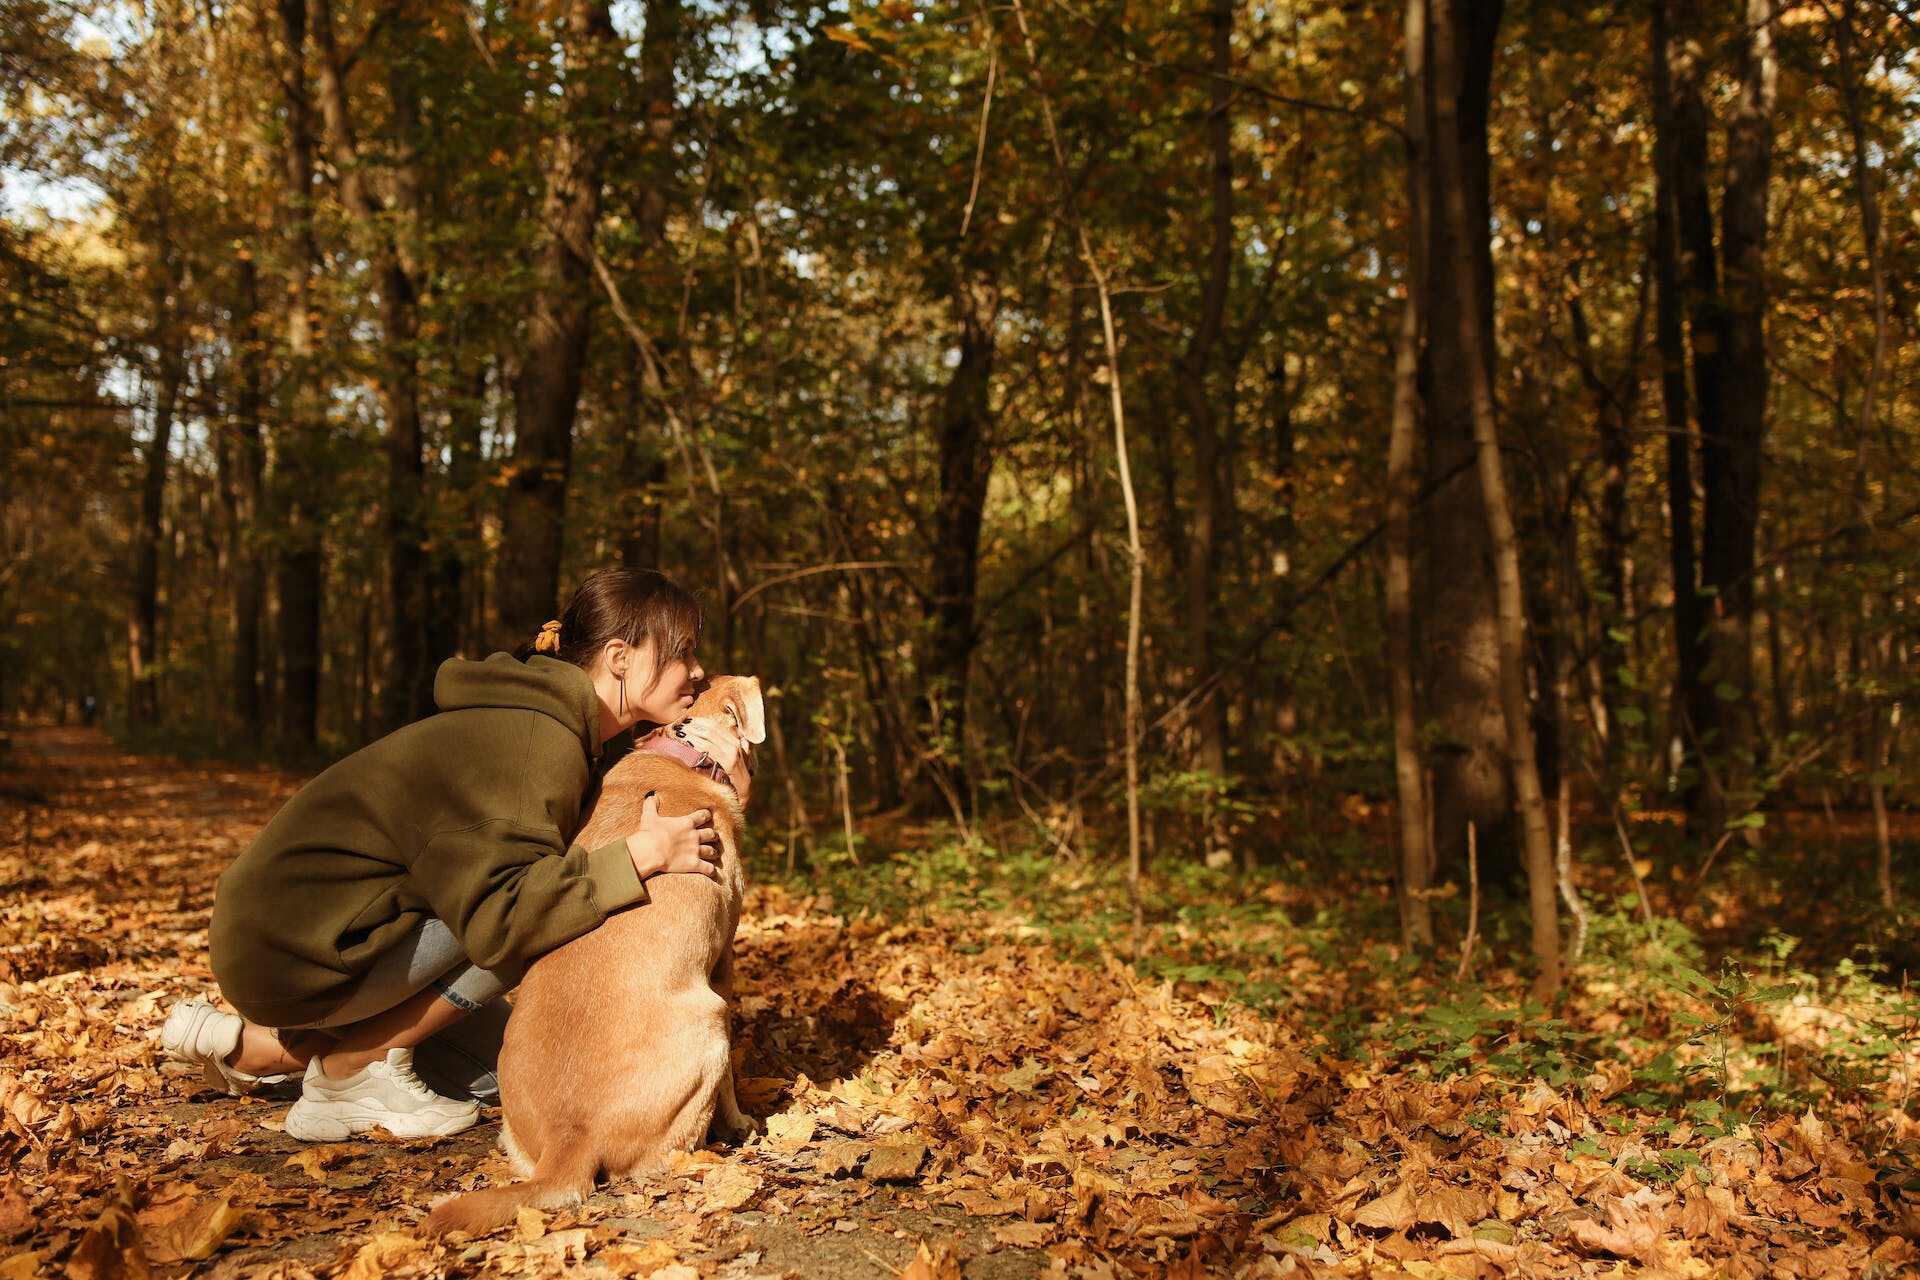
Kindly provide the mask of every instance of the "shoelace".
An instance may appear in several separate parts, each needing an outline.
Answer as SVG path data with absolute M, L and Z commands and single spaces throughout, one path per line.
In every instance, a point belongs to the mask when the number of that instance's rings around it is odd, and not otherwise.
M 409 1051 L 397 1060 L 389 1057 L 387 1064 L 390 1073 L 394 1080 L 407 1090 L 425 1101 L 443 1101 L 418 1076 L 414 1068 L 412 1055 Z

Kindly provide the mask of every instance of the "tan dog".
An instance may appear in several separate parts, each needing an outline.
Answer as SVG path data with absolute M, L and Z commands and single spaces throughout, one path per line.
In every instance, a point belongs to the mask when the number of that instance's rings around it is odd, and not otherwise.
M 648 881 L 650 903 L 613 915 L 602 926 L 540 958 L 529 970 L 514 999 L 498 1070 L 505 1119 L 501 1143 L 524 1182 L 458 1196 L 436 1207 L 425 1224 L 430 1235 L 456 1230 L 479 1234 L 514 1219 L 521 1206 L 551 1208 L 575 1202 L 591 1191 L 598 1175 L 630 1176 L 646 1172 L 677 1151 L 692 1150 L 715 1128 L 736 1139 L 752 1132 L 754 1123 L 739 1110 L 733 1086 L 729 1029 L 732 944 L 745 888 L 738 842 L 749 785 L 748 746 L 765 740 L 764 701 L 756 678 L 719 675 L 694 702 L 689 719 L 714 718 L 710 729 L 736 733 L 743 747 L 729 787 L 668 756 L 637 750 L 611 770 L 578 842 L 591 849 L 636 829 L 647 792 L 657 792 L 664 816 L 711 808 L 722 851 L 718 880 L 690 875 L 657 876 Z

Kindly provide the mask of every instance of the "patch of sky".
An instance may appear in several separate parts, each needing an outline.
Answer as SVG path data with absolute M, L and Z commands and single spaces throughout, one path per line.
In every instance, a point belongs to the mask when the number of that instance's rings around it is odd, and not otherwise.
M 0 215 L 10 220 L 59 222 L 83 220 L 106 200 L 106 194 L 99 185 L 84 177 L 46 174 L 9 165 L 0 171 Z

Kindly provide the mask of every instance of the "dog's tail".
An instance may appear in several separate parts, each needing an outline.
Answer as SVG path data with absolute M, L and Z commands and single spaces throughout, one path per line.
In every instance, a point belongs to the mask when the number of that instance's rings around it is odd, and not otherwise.
M 537 1163 L 529 1180 L 456 1196 L 434 1207 L 423 1228 L 430 1237 L 460 1230 L 476 1237 L 514 1220 L 521 1207 L 552 1209 L 576 1203 L 592 1190 L 600 1159 L 583 1132 L 550 1146 Z

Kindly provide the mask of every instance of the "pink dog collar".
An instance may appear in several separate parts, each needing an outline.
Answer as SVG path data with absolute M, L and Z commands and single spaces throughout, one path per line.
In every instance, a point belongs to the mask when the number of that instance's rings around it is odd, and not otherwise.
M 717 762 L 691 744 L 674 735 L 668 727 L 662 727 L 636 742 L 635 750 L 665 756 L 733 790 L 732 780 Z

